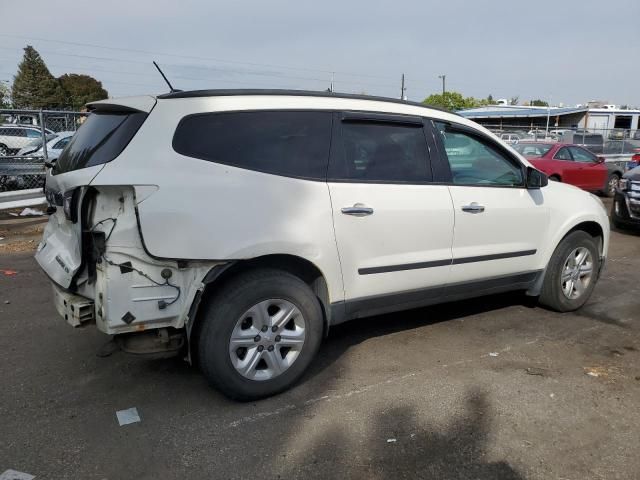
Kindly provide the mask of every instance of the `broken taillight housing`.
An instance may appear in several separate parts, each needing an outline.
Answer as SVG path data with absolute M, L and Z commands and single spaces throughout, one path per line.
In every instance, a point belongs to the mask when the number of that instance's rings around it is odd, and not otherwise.
M 77 207 L 80 189 L 78 188 L 64 192 L 63 197 L 63 209 L 66 219 L 72 222 L 72 223 L 76 223 L 78 216 L 78 209 Z

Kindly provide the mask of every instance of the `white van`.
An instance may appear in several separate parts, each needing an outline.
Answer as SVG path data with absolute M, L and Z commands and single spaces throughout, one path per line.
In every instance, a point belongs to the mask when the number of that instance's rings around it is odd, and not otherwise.
M 605 260 L 609 241 L 609 221 L 600 199 L 568 185 L 552 182 L 494 135 L 466 118 L 408 102 L 372 97 L 297 91 L 211 90 L 92 102 L 90 115 L 46 176 L 50 216 L 36 259 L 52 281 L 58 312 L 72 325 L 94 322 L 99 330 L 116 337 L 122 348 L 131 352 L 171 354 L 186 350 L 214 386 L 232 398 L 247 400 L 271 395 L 290 387 L 308 367 L 330 327 L 350 319 L 504 291 L 523 290 L 559 312 L 578 309 L 590 296 Z

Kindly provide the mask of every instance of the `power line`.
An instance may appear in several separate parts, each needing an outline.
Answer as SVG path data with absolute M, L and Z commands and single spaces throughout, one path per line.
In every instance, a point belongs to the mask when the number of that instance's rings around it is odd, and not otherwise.
M 25 40 L 32 40 L 93 48 L 139 53 L 147 55 L 155 55 L 202 60 L 213 61 L 221 63 L 226 63 L 243 65 L 265 67 L 293 70 L 322 72 L 326 74 L 337 73 L 344 75 L 393 80 L 393 77 L 365 74 L 350 72 L 340 72 L 333 70 L 317 69 L 305 67 L 299 67 L 262 63 L 246 62 L 199 56 L 158 52 L 128 48 L 116 47 L 85 43 L 40 38 L 0 33 L 0 36 L 12 38 L 17 38 Z

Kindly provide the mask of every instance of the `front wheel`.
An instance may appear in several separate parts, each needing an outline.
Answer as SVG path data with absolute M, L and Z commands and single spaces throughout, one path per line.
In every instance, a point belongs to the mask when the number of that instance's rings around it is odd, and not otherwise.
M 230 398 L 243 401 L 254 400 L 276 394 L 290 388 L 303 374 L 319 349 L 323 331 L 323 316 L 319 301 L 309 286 L 297 277 L 279 270 L 258 270 L 238 276 L 219 291 L 206 308 L 203 326 L 198 339 L 198 357 L 201 368 L 210 383 Z
M 577 231 L 569 234 L 561 241 L 551 258 L 547 268 L 540 298 L 541 303 L 560 312 L 572 311 L 578 309 L 587 301 L 595 286 L 600 266 L 600 260 L 596 243 L 592 236 L 582 231 Z

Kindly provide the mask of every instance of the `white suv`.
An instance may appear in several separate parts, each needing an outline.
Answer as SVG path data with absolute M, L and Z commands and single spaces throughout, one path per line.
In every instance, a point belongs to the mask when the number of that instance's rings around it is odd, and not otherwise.
M 170 354 L 186 350 L 189 359 L 198 363 L 210 382 L 230 397 L 246 400 L 272 395 L 291 386 L 308 367 L 330 327 L 350 319 L 504 291 L 524 290 L 559 312 L 577 309 L 589 298 L 604 263 L 610 235 L 607 214 L 597 198 L 574 187 L 551 181 L 487 130 L 459 116 L 407 102 L 371 97 L 295 91 L 211 90 L 101 101 L 90 104 L 91 114 L 46 176 L 51 216 L 35 258 L 53 282 L 57 311 L 73 325 L 94 321 L 102 332 L 113 335 L 126 352 Z

